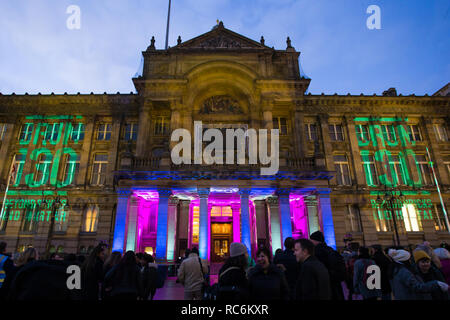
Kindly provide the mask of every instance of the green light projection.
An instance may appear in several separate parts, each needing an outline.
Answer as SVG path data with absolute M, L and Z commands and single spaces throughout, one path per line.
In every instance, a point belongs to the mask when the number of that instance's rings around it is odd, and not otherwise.
M 422 187 L 423 183 L 420 167 L 412 147 L 416 146 L 416 141 L 411 138 L 411 129 L 406 124 L 409 118 L 363 117 L 353 118 L 356 123 L 356 133 L 367 184 L 370 188 L 374 188 L 383 185 L 389 188 L 395 187 L 399 185 L 405 185 L 414 186 L 418 188 Z M 393 203 L 392 207 L 384 201 L 379 205 L 374 198 L 370 200 L 373 211 L 374 219 L 383 220 L 392 220 L 392 211 L 398 219 L 403 220 L 402 207 L 406 204 L 414 204 L 417 214 L 423 219 L 433 219 L 433 203 L 427 196 L 431 193 L 424 191 L 403 191 L 404 196 L 414 196 L 402 202 Z M 412 175 L 408 168 L 408 163 L 414 164 L 418 173 L 416 181 Z M 395 152 L 394 156 L 389 148 L 401 146 L 402 150 Z M 375 162 L 381 167 L 383 174 L 379 174 L 375 169 Z M 376 191 L 370 193 L 371 196 L 378 197 L 379 193 Z
M 16 165 L 16 171 L 14 180 L 11 184 L 12 187 L 18 187 L 24 182 L 29 187 L 35 190 L 8 190 L 1 219 L 16 221 L 20 219 L 21 212 L 33 212 L 33 214 L 25 214 L 25 219 L 39 221 L 49 221 L 51 214 L 52 205 L 54 200 L 48 200 L 46 204 L 42 204 L 42 198 L 46 195 L 67 195 L 67 191 L 51 191 L 37 190 L 38 187 L 49 186 L 58 189 L 72 184 L 76 171 L 76 164 L 78 157 L 77 152 L 69 146 L 69 139 L 71 144 L 77 144 L 84 139 L 84 126 L 82 116 L 62 115 L 43 116 L 39 115 L 25 116 L 26 121 L 23 126 L 19 138 L 19 143 L 22 147 L 15 159 Z M 65 204 L 67 200 L 61 200 L 62 206 L 55 214 L 55 221 L 65 221 L 66 217 Z M 61 159 L 67 159 L 67 163 L 63 180 L 58 179 Z M 24 175 L 24 169 L 30 161 L 32 169 L 30 173 Z M 33 196 L 38 198 L 32 199 Z

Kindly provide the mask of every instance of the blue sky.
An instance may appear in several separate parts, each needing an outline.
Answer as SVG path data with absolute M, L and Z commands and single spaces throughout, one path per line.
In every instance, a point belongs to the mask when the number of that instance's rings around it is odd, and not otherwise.
M 446 0 L 276 0 L 173 0 L 169 45 L 174 46 L 179 34 L 184 41 L 211 30 L 218 18 L 224 22 L 225 27 L 257 41 L 263 34 L 267 45 L 280 49 L 286 49 L 286 37 L 290 36 L 293 46 L 301 52 L 300 61 L 304 72 L 312 79 L 309 91 L 314 94 L 327 93 L 378 94 L 390 87 L 396 87 L 398 92 L 404 94 L 432 94 L 450 81 L 450 2 Z M 168 0 L 1 0 L 0 5 L 0 91 L 4 94 L 15 93 L 91 93 L 135 92 L 131 79 L 138 69 L 142 52 L 149 45 L 151 36 L 155 36 L 157 49 L 164 48 Z M 81 9 L 81 30 L 69 30 L 66 26 L 67 15 L 66 10 L 69 5 L 78 5 Z M 370 30 L 366 27 L 367 7 L 373 4 L 381 8 L 381 30 Z

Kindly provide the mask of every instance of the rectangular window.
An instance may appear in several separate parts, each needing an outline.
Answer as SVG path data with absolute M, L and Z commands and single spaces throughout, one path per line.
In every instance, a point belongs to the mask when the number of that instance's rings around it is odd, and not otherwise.
M 111 138 L 111 124 L 101 124 L 98 126 L 97 133 L 97 140 L 104 141 L 109 141 Z
M 403 219 L 406 231 L 411 232 L 415 232 L 422 231 L 422 225 L 421 221 L 420 216 L 416 210 L 415 205 L 411 204 L 405 204 L 402 208 Z
M 389 210 L 385 210 L 378 208 L 374 209 L 373 210 L 374 220 L 377 232 L 389 232 L 393 231 L 393 224 L 392 215 L 390 211 Z
M 434 207 L 434 218 L 435 230 L 438 231 L 447 231 L 447 225 L 446 225 L 444 212 L 442 207 L 441 204 L 435 204 Z M 448 215 L 448 211 L 446 211 L 447 213 Z
M 360 222 L 360 211 L 358 206 L 356 205 L 348 205 L 347 208 L 347 228 L 346 228 L 348 232 L 361 232 L 362 230 Z
M 44 154 L 43 154 L 39 156 L 39 158 L 36 169 L 36 178 L 37 184 L 41 185 L 46 184 L 49 180 L 52 161 L 48 159 L 48 157 Z
M 22 125 L 21 130 L 19 135 L 19 139 L 21 143 L 28 143 L 31 139 L 34 126 L 32 123 L 26 123 Z
M 48 124 L 47 129 L 46 127 L 46 132 L 45 136 L 47 141 L 56 141 L 58 138 L 60 128 L 60 124 L 58 123 L 54 123 L 52 124 Z
M 67 155 L 65 160 L 64 175 L 63 180 L 65 183 L 69 183 L 70 185 L 74 185 L 76 184 L 75 180 L 79 173 L 80 167 L 80 155 L 77 154 L 76 159 L 76 160 L 71 159 L 70 155 Z
M 395 142 L 396 140 L 396 136 L 395 129 L 394 125 L 382 125 L 382 132 L 383 136 L 386 141 Z
M 138 128 L 138 124 L 127 124 L 125 129 L 125 133 L 124 140 L 128 141 L 133 140 L 131 141 L 135 141 L 137 140 Z
M 3 140 L 5 134 L 7 129 L 7 124 L 5 123 L 0 123 L 0 140 Z
M 434 124 L 434 130 L 438 141 L 445 142 L 449 141 L 447 131 L 444 125 L 442 124 Z
M 342 125 L 338 124 L 331 124 L 329 125 L 329 129 L 330 139 L 333 141 L 344 141 L 344 137 L 343 132 Z
M 419 173 L 421 177 L 422 183 L 424 185 L 434 185 L 432 176 L 431 167 L 428 160 L 426 155 L 416 155 L 417 165 L 419 169 Z
M 169 132 L 169 123 L 170 125 L 169 119 L 168 117 L 160 116 L 154 120 L 154 134 L 157 135 L 167 135 Z
M 443 157 L 444 159 L 444 165 L 447 169 L 447 171 L 450 179 L 450 155 L 447 155 Z
M 422 139 L 419 127 L 418 125 L 408 125 L 408 131 L 409 137 L 411 141 L 422 141 Z
M 370 139 L 368 127 L 369 126 L 365 125 L 357 124 L 355 127 L 358 141 L 363 142 L 368 142 Z
M 71 137 L 71 140 L 76 141 L 80 141 L 84 139 L 85 129 L 85 127 L 83 123 L 78 123 L 73 126 Z
M 105 183 L 106 174 L 106 170 L 108 162 L 108 158 L 107 154 L 97 154 L 94 159 L 92 175 L 91 182 L 92 185 L 104 185 Z
M 305 127 L 306 135 L 308 140 L 311 141 L 317 141 L 317 128 L 315 124 L 306 124 Z
M 25 215 L 22 220 L 22 222 L 21 231 L 26 232 L 31 232 L 35 231 L 36 221 L 36 217 L 39 211 L 38 210 L 39 208 L 35 205 L 27 204 L 24 209 L 23 214 Z
M 405 168 L 399 156 L 400 155 L 392 155 L 390 161 L 391 175 L 393 175 L 393 181 L 395 185 L 405 185 L 407 184 L 405 172 Z
M 14 160 L 14 162 L 12 170 L 12 180 L 10 183 L 15 187 L 19 185 L 21 179 L 24 166 L 25 165 L 26 155 L 22 154 L 16 154 Z
M 368 186 L 375 186 L 379 185 L 378 174 L 375 164 L 374 156 L 370 155 L 366 155 L 368 156 L 362 156 L 362 163 L 363 167 L 366 177 L 366 181 Z
M 280 117 L 276 117 L 274 118 L 273 119 L 273 129 L 279 129 L 279 135 L 286 135 L 288 134 L 288 130 L 287 119 L 285 118 Z
M 336 172 L 336 177 L 338 185 L 351 185 L 351 181 L 348 161 L 345 155 L 338 155 L 334 156 L 334 161 Z

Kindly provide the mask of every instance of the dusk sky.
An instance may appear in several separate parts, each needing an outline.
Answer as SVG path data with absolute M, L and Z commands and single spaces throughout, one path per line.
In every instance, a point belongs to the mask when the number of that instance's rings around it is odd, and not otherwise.
M 422 95 L 434 93 L 450 81 L 450 2 L 446 0 L 271 0 L 172 0 L 172 7 L 169 46 L 174 46 L 179 35 L 185 41 L 211 30 L 217 19 L 222 20 L 226 28 L 258 41 L 263 34 L 267 46 L 286 49 L 286 36 L 290 37 L 296 50 L 301 52 L 300 61 L 304 73 L 312 79 L 309 91 L 314 94 L 347 94 L 380 94 L 390 87 L 397 87 L 397 93 Z M 1 0 L 0 5 L 0 92 L 4 94 L 17 93 L 71 93 L 136 92 L 131 79 L 138 70 L 142 51 L 146 50 L 151 37 L 155 36 L 157 49 L 164 49 L 168 0 L 18 0 Z M 365 12 L 370 5 L 378 5 L 381 10 L 381 30 L 369 30 L 365 23 L 370 14 Z M 70 15 L 65 12 L 70 5 L 78 5 L 81 10 L 81 28 L 77 30 L 67 29 L 66 22 Z

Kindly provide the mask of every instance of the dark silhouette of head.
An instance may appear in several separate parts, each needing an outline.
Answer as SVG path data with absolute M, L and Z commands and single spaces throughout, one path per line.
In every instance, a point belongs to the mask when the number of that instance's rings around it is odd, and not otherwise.
M 290 250 L 294 250 L 295 240 L 291 237 L 287 237 L 284 242 L 284 244 L 285 248 Z

